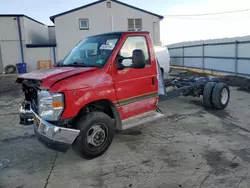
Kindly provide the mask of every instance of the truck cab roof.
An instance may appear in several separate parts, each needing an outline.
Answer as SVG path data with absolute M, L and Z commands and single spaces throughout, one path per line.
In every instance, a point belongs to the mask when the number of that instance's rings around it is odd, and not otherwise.
M 137 34 L 135 35 L 142 34 L 149 34 L 149 32 L 147 31 L 118 31 L 114 32 L 111 32 L 99 34 L 90 36 L 91 37 L 105 35 L 115 35 L 130 34 Z

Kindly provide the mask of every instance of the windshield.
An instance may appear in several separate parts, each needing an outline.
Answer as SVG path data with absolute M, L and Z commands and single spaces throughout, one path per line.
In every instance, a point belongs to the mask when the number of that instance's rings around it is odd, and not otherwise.
M 83 40 L 75 46 L 65 58 L 61 62 L 59 66 L 73 66 L 94 67 L 103 67 L 113 50 L 114 49 L 119 38 L 119 35 L 101 35 L 97 36 L 89 37 Z

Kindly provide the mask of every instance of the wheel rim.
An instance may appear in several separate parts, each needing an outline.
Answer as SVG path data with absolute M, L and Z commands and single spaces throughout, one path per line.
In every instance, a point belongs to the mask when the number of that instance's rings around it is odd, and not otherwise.
M 221 102 L 222 104 L 226 104 L 228 100 L 229 94 L 228 95 L 228 90 L 225 88 L 224 88 L 221 93 Z
M 106 126 L 100 125 L 93 125 L 87 132 L 87 142 L 88 146 L 93 147 L 98 147 L 102 145 L 106 139 L 106 134 L 107 136 L 106 129 L 107 131 Z

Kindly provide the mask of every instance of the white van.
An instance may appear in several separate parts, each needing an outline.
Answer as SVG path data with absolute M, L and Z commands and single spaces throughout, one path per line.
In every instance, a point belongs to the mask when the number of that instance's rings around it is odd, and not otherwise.
M 168 47 L 162 46 L 154 46 L 154 48 L 155 54 L 161 69 L 162 73 L 163 74 L 168 73 L 170 69 L 170 57 L 169 52 L 167 48 Z

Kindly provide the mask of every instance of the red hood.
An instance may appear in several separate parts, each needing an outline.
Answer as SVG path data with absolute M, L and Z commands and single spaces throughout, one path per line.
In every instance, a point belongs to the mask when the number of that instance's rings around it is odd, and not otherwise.
M 38 70 L 39 71 L 35 71 L 21 75 L 18 77 L 18 81 L 20 79 L 26 79 L 41 80 L 42 82 L 42 87 L 45 88 L 49 88 L 56 82 L 65 78 L 70 77 L 74 75 L 98 69 L 95 67 L 55 67 L 54 68 Z

